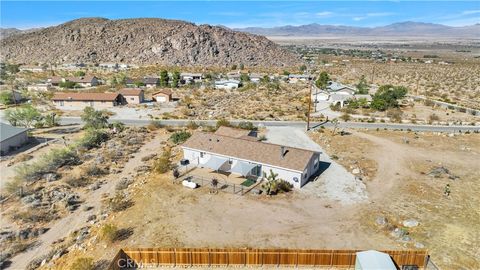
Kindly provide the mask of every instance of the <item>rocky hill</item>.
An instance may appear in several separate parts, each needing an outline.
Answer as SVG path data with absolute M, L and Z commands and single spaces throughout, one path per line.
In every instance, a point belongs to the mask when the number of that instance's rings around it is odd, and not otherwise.
M 228 66 L 242 63 L 246 66 L 278 67 L 298 65 L 302 62 L 298 56 L 281 48 L 277 45 L 264 37 L 246 33 L 242 33 L 223 28 L 206 25 L 197 25 L 182 21 L 158 19 L 134 19 L 112 20 L 101 18 L 85 18 L 68 22 L 57 26 L 45 28 L 34 32 L 18 34 L 4 38 L 0 42 L 1 53 L 3 60 L 19 63 L 70 63 L 74 62 L 93 63 L 111 62 L 120 63 L 176 65 L 183 66 L 193 65 L 200 66 Z

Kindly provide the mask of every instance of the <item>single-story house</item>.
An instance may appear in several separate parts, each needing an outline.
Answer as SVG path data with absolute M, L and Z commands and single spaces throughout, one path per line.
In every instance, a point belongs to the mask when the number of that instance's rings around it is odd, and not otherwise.
M 168 89 L 164 89 L 162 90 L 152 94 L 152 99 L 155 101 L 159 103 L 170 102 L 172 101 L 172 91 Z
M 250 81 L 254 83 L 259 83 L 263 77 L 261 74 L 253 73 L 249 75 Z
M 296 83 L 300 81 L 302 82 L 306 82 L 313 79 L 314 78 L 310 75 L 306 74 L 292 74 L 288 75 L 288 82 L 291 83 Z
M 180 76 L 180 80 L 182 84 L 197 83 L 198 83 L 202 82 L 203 76 L 203 74 L 201 73 L 181 73 Z
M 241 74 L 240 72 L 230 72 L 228 73 L 227 74 L 227 78 L 231 80 L 240 80 Z
M 329 81 L 326 90 L 331 93 L 335 92 L 336 93 L 343 94 L 354 95 L 356 91 L 356 88 L 336 82 L 332 81 Z
M 335 93 L 331 93 L 333 94 L 330 94 L 328 101 L 335 106 L 338 105 L 343 108 L 349 100 L 353 99 L 355 97 L 352 95 L 348 95 Z
M 158 86 L 159 84 L 159 78 L 155 77 L 145 77 L 143 80 L 145 87 L 150 88 L 154 88 Z
M 33 66 L 27 65 L 23 65 L 19 67 L 19 71 L 23 71 L 38 72 L 42 72 L 46 71 L 46 68 L 42 66 Z
M 34 91 L 45 92 L 53 89 L 52 84 L 50 83 L 37 83 L 39 84 L 28 85 L 27 88 L 28 91 Z
M 48 78 L 47 82 L 54 86 L 58 86 L 60 83 L 65 82 L 65 79 L 59 76 L 54 76 L 49 78 Z
M 67 81 L 73 82 L 75 83 L 82 87 L 90 87 L 98 85 L 98 79 L 94 76 L 82 76 L 80 77 L 69 77 L 64 79 Z
M 320 153 L 308 150 L 274 144 L 221 135 L 212 133 L 195 132 L 182 146 L 184 157 L 191 164 L 196 166 L 208 168 L 213 170 L 229 172 L 245 176 L 262 178 L 264 174 L 269 175 L 271 170 L 272 172 L 278 174 L 278 178 L 287 181 L 292 184 L 295 188 L 299 188 L 306 184 L 309 180 L 319 169 L 319 162 Z
M 109 108 L 123 104 L 124 100 L 123 96 L 118 93 L 78 93 L 58 92 L 51 98 L 57 108 L 60 109 L 81 110 L 88 106 L 92 107 L 96 109 L 102 109 Z
M 120 90 L 120 94 L 122 95 L 124 99 L 127 104 L 139 104 L 143 102 L 144 102 L 144 92 L 142 89 L 138 88 L 124 88 Z
M 15 127 L 4 123 L 0 123 L 0 155 L 5 155 L 12 151 L 17 149 L 28 142 L 29 138 L 28 137 L 28 133 L 29 129 L 25 128 Z
M 129 88 L 132 88 L 136 87 L 135 82 L 134 80 L 130 78 L 126 78 L 125 81 L 125 86 Z
M 235 80 L 231 79 L 233 80 L 219 80 L 215 81 L 215 89 L 224 89 L 228 90 L 237 89 L 240 85 L 241 82 L 239 80 Z

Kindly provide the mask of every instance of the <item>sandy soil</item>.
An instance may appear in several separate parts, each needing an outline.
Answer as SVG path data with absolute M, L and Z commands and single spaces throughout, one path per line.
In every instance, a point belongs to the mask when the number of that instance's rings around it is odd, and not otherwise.
M 437 134 L 377 131 L 354 132 L 350 135 L 332 137 L 329 131 L 310 134 L 330 156 L 337 156 L 336 161 L 348 170 L 359 167 L 369 196 L 367 200 L 353 204 L 342 204 L 333 199 L 301 191 L 271 197 L 248 195 L 242 196 L 225 193 L 209 194 L 209 188 L 190 190 L 172 182 L 171 173 L 148 176 L 139 176 L 128 191 L 135 204 L 129 209 L 109 217 L 105 222 L 114 224 L 121 229 L 131 229 L 134 233 L 127 239 L 109 244 L 94 236 L 88 241 L 86 250 L 72 252 L 55 262 L 59 269 L 67 269 L 68 261 L 75 257 L 92 257 L 96 260 L 110 260 L 120 247 L 250 247 L 394 249 L 413 248 L 420 243 L 430 250 L 433 260 L 444 269 L 476 269 L 480 267 L 478 248 L 479 242 L 477 226 L 480 219 L 478 193 L 479 166 L 480 140 L 477 134 L 464 135 L 452 137 Z M 374 219 L 379 216 L 387 217 L 389 226 L 407 229 L 412 241 L 401 241 L 390 235 L 390 229 L 377 226 Z M 429 171 L 440 164 L 460 178 L 453 180 L 443 176 L 435 178 L 428 176 Z M 407 218 L 414 218 L 420 223 L 417 227 L 405 228 L 400 224 Z M 443 195 L 443 188 L 447 182 L 452 185 L 452 195 L 448 198 Z M 315 185 L 321 182 L 309 183 Z
M 50 251 L 49 247 L 57 240 L 68 236 L 73 232 L 87 225 L 87 217 L 95 212 L 99 210 L 104 194 L 113 194 L 115 190 L 115 186 L 121 179 L 134 173 L 136 168 L 142 164 L 142 158 L 156 152 L 160 147 L 162 141 L 166 139 L 164 134 L 158 136 L 154 139 L 144 144 L 140 151 L 131 158 L 124 166 L 122 172 L 109 179 L 101 187 L 82 196 L 84 199 L 83 205 L 93 206 L 93 209 L 89 211 L 83 211 L 79 210 L 56 221 L 51 225 L 49 230 L 38 238 L 38 245 L 31 249 L 14 257 L 11 259 L 12 263 L 8 269 L 23 269 L 27 265 L 29 261 L 36 257 L 40 257 Z

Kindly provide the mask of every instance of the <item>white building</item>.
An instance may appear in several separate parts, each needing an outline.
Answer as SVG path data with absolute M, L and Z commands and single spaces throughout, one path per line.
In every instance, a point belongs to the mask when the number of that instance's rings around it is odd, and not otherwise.
M 218 80 L 216 81 L 215 82 L 215 89 L 221 89 L 230 90 L 239 88 L 240 84 L 240 81 L 238 80 Z
M 203 74 L 201 73 L 181 73 L 180 75 L 180 79 L 184 84 L 197 83 L 201 83 L 203 79 Z
M 19 71 L 28 71 L 36 73 L 37 72 L 42 72 L 46 71 L 46 68 L 42 66 L 32 66 L 24 65 L 19 67 Z
M 23 145 L 27 143 L 29 139 L 28 134 L 29 128 L 21 128 L 2 123 L 0 123 L 0 155 L 5 155 L 12 151 L 13 151 L 19 148 Z
M 277 174 L 279 179 L 285 180 L 292 184 L 295 188 L 300 188 L 307 183 L 312 176 L 318 171 L 320 153 L 308 150 L 267 143 L 242 137 L 235 137 L 217 134 L 201 132 L 197 132 L 192 135 L 182 146 L 184 158 L 188 160 L 191 165 L 208 168 L 213 170 L 229 172 L 245 176 L 262 178 L 264 174 L 270 175 L 270 170 Z

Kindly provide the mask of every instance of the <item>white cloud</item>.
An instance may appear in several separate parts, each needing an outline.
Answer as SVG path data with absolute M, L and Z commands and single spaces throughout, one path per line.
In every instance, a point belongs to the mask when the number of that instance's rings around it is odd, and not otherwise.
M 476 14 L 480 14 L 480 10 L 466 10 L 461 13 L 464 15 L 469 15 Z
M 329 17 L 333 15 L 335 13 L 328 11 L 322 11 L 324 12 L 319 12 L 315 13 L 315 16 L 320 17 Z

